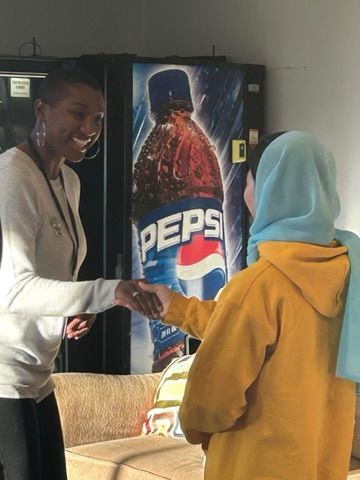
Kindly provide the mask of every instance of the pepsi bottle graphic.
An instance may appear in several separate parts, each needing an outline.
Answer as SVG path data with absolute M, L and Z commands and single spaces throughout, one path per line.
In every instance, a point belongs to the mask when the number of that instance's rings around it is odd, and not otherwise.
M 143 275 L 150 283 L 161 283 L 187 296 L 195 296 L 201 299 L 213 299 L 226 282 L 227 278 L 223 214 L 223 190 L 221 174 L 215 150 L 204 132 L 192 118 L 191 114 L 194 110 L 188 77 L 185 71 L 178 69 L 159 71 L 148 80 L 151 113 L 155 124 L 144 143 L 134 166 L 133 185 L 133 217 L 137 230 Z M 150 328 L 154 346 L 153 361 L 153 371 L 160 371 L 175 357 L 184 355 L 184 334 L 181 330 L 158 321 L 150 321 Z

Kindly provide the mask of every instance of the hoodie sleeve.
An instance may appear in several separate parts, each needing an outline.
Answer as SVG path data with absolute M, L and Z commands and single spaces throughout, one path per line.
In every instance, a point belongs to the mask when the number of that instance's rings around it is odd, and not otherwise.
M 194 297 L 187 298 L 175 292 L 173 292 L 168 312 L 163 322 L 165 322 L 180 328 L 191 335 L 197 338 L 202 339 L 212 313 L 215 309 L 217 302 L 212 300 L 205 301 L 201 301 Z
M 242 289 L 237 280 L 225 288 L 211 317 L 202 343 L 197 352 L 190 371 L 183 401 L 180 408 L 180 420 L 182 428 L 187 439 L 191 443 L 206 443 L 209 435 L 230 429 L 244 413 L 247 408 L 246 392 L 258 376 L 264 363 L 268 347 L 272 346 L 276 340 L 276 318 L 267 302 L 262 300 L 266 296 L 266 292 L 253 285 L 245 296 L 240 294 Z

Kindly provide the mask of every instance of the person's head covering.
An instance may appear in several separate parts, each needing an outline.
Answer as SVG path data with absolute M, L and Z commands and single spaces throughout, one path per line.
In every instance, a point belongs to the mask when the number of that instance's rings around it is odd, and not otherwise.
M 281 131 L 261 137 L 258 143 L 255 147 L 250 150 L 248 160 L 248 165 L 251 172 L 254 180 L 256 180 L 256 176 L 259 163 L 263 153 L 268 146 L 278 137 L 287 132 L 285 131 Z
M 289 131 L 277 137 L 265 148 L 257 167 L 255 189 L 255 202 L 256 212 L 250 231 L 247 260 L 249 265 L 258 259 L 258 244 L 267 241 L 290 241 L 329 245 L 334 238 L 341 244 L 347 246 L 351 266 L 337 366 L 337 375 L 360 383 L 360 239 L 353 233 L 336 229 L 334 223 L 340 211 L 340 204 L 336 187 L 336 170 L 334 158 L 312 135 L 298 131 Z

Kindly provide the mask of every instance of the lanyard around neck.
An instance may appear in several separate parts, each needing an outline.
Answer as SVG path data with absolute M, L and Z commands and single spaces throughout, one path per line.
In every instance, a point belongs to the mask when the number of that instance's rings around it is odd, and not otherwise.
M 59 174 L 61 183 L 65 196 L 68 208 L 72 228 L 75 236 L 75 240 L 71 234 L 71 230 L 66 219 L 65 214 L 58 198 L 49 179 L 46 174 L 43 164 L 42 158 L 36 148 L 30 135 L 27 140 L 33 154 L 34 159 L 37 166 L 42 173 L 59 214 L 65 225 L 70 237 L 73 246 L 72 265 L 72 275 L 74 275 L 76 269 L 77 263 L 79 243 L 79 238 L 75 219 L 74 214 L 68 199 L 66 192 L 65 184 L 63 175 L 61 169 Z

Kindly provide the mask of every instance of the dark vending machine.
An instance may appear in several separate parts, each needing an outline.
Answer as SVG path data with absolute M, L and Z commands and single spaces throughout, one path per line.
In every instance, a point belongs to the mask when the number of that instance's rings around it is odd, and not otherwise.
M 33 104 L 39 83 L 49 72 L 56 68 L 61 64 L 61 60 L 57 58 L 35 57 L 22 57 L 0 56 L 0 153 L 20 143 L 27 138 L 33 127 L 35 119 L 33 111 Z M 56 362 L 56 370 L 63 371 L 68 368 L 66 352 L 66 346 L 65 344 Z
M 34 124 L 33 104 L 34 98 L 38 83 L 52 70 L 60 64 L 60 60 L 55 58 L 25 57 L 10 57 L 2 56 L 0 59 L 0 153 L 14 146 L 22 141 L 26 138 Z
M 39 84 L 50 72 L 63 64 L 77 64 L 75 59 L 67 59 L 40 57 L 18 57 L 2 56 L 0 60 L 0 153 L 18 144 L 27 138 L 34 124 L 35 120 L 33 109 L 33 104 Z M 100 318 L 93 326 L 91 333 L 79 341 L 69 341 L 65 338 L 55 364 L 55 371 L 104 371 L 105 361 L 104 357 L 106 349 L 104 344 L 103 323 Z M 96 242 L 96 234 L 91 230 L 98 230 L 92 224 L 87 213 L 89 207 L 85 206 L 85 212 L 86 224 L 91 236 L 90 243 L 93 257 L 90 268 L 85 267 L 81 274 L 81 279 L 88 279 L 103 275 L 103 244 L 99 245 Z M 95 206 L 91 213 L 97 221 L 103 217 L 103 210 L 104 200 L 100 192 L 102 188 L 102 184 L 91 193 L 95 196 Z M 93 177 L 92 164 L 90 168 L 84 169 L 84 176 L 85 190 L 87 185 L 86 178 Z M 95 176 L 103 167 L 103 160 L 100 154 L 95 167 Z
M 256 145 L 263 132 L 265 70 L 263 66 L 228 63 L 219 59 L 141 58 L 130 55 L 92 55 L 79 58 L 79 64 L 97 77 L 104 86 L 106 101 L 106 115 L 102 141 L 103 149 L 96 159 L 82 162 L 76 169 L 82 181 L 81 211 L 88 240 L 89 253 L 82 273 L 87 278 L 106 277 L 145 278 L 150 282 L 163 283 L 182 294 L 203 299 L 213 299 L 229 279 L 245 265 L 248 218 L 242 197 L 246 179 L 245 163 L 249 150 Z M 101 316 L 99 331 L 94 349 L 102 352 L 101 370 L 106 372 L 139 373 L 162 370 L 174 358 L 188 352 L 189 339 L 178 329 L 156 321 L 150 321 L 120 308 L 114 308 Z

